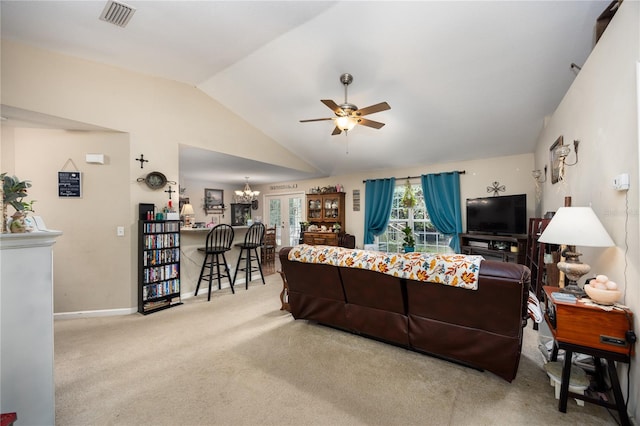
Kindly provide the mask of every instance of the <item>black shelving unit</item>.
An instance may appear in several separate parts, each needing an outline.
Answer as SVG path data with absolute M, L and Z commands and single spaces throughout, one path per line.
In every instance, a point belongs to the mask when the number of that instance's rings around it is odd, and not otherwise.
M 139 278 L 138 313 L 147 314 L 172 307 L 181 304 L 180 287 L 180 222 L 176 220 L 139 220 Z
M 461 249 L 463 254 L 476 255 L 481 255 L 486 258 L 484 259 L 523 264 L 525 263 L 527 235 L 509 235 L 475 234 L 460 234 Z
M 551 219 L 537 218 L 530 218 L 527 245 L 526 266 L 531 270 L 531 286 L 533 291 L 540 300 L 543 300 L 544 295 L 543 286 L 558 286 L 559 274 L 556 265 L 559 259 L 558 245 L 546 244 L 538 241 L 539 237 L 546 228 Z M 553 262 L 549 264 L 545 264 L 544 260 L 545 254 L 551 254 Z

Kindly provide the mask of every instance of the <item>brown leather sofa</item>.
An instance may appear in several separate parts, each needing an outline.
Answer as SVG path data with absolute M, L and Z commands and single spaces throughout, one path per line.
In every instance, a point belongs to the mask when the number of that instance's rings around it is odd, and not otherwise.
M 290 310 L 294 318 L 309 320 L 435 356 L 481 370 L 490 371 L 510 382 L 516 377 L 521 351 L 523 332 L 528 316 L 527 304 L 530 275 L 529 269 L 522 265 L 492 261 L 482 261 L 479 273 L 478 290 L 470 290 L 439 284 L 403 279 L 369 270 L 293 261 L 288 260 L 289 247 L 283 247 L 279 253 L 282 269 L 287 281 Z

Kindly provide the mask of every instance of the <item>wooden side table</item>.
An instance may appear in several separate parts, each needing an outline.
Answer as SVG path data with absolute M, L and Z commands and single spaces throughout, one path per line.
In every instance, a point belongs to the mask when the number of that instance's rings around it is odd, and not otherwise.
M 280 310 L 286 310 L 290 312 L 290 307 L 288 301 L 288 284 L 284 272 L 280 271 L 277 272 L 280 274 L 283 281 L 283 288 L 280 294 L 281 306 Z
M 552 333 L 555 343 L 551 360 L 555 360 L 559 349 L 565 350 L 565 357 L 562 374 L 559 403 L 559 411 L 566 413 L 567 401 L 569 397 L 617 410 L 622 425 L 630 425 L 629 419 L 621 390 L 615 362 L 623 362 L 628 364 L 633 350 L 633 344 L 627 341 L 627 332 L 632 332 L 632 311 L 617 309 L 609 311 L 579 301 L 573 302 L 566 302 L 553 298 L 553 293 L 560 290 L 556 287 L 544 286 L 546 302 L 545 319 Z M 594 356 L 597 374 L 602 372 L 601 359 L 606 359 L 614 399 L 614 403 L 569 391 L 572 357 L 574 352 Z

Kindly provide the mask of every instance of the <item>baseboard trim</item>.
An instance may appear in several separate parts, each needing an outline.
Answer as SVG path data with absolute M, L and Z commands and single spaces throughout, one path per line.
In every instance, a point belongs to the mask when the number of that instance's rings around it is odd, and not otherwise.
M 82 318 L 102 317 L 111 316 L 130 315 L 138 312 L 138 307 L 132 307 L 130 308 L 122 308 L 99 310 L 54 313 L 54 320 L 60 320 Z M 191 292 L 181 294 L 181 299 L 188 299 L 194 297 L 195 290 Z M 198 297 L 199 297 L 208 292 L 208 282 L 204 289 L 201 286 Z M 228 282 L 222 282 L 222 289 L 229 288 L 230 286 Z M 245 283 L 245 279 L 238 279 L 238 282 L 234 286 Z M 219 291 L 216 285 L 212 287 L 212 293 Z
M 131 308 L 123 308 L 111 309 L 88 311 L 64 312 L 58 313 L 54 313 L 54 320 L 60 320 L 81 318 L 100 317 L 110 316 L 129 315 L 137 312 L 136 306 Z

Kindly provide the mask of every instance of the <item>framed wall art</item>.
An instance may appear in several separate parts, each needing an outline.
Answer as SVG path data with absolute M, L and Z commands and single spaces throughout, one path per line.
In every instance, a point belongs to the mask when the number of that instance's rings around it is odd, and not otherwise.
M 204 208 L 207 213 L 211 211 L 221 210 L 224 209 L 224 191 L 221 189 L 214 189 L 206 188 L 204 191 Z
M 557 152 L 557 148 L 563 145 L 563 137 L 562 135 L 550 146 L 550 154 L 551 176 L 551 183 L 553 184 L 557 183 L 560 179 L 561 170 L 560 170 L 562 166 L 560 158 Z

